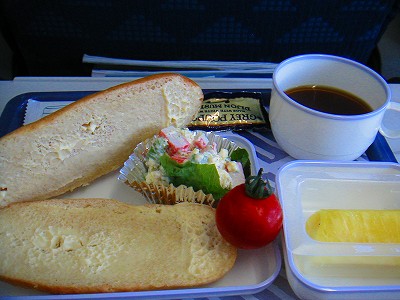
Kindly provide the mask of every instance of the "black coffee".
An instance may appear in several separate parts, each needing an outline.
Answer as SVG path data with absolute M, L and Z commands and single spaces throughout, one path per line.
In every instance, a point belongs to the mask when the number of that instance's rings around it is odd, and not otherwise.
M 364 100 L 350 93 L 336 88 L 325 86 L 316 86 L 308 85 L 306 86 L 302 86 L 290 89 L 285 92 L 288 96 L 297 102 L 305 106 L 322 112 L 340 115 L 355 115 L 367 113 L 373 110 Z

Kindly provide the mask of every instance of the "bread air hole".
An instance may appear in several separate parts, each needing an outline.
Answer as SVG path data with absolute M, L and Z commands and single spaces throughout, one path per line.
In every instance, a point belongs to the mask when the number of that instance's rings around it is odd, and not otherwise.
M 6 197 L 7 191 L 7 187 L 4 186 L 0 186 L 0 201 L 3 201 Z
M 90 121 L 81 125 L 84 130 L 92 134 L 96 133 L 95 132 L 100 126 L 94 122 Z
M 84 244 L 80 237 L 73 234 L 65 234 L 58 232 L 59 230 L 55 228 L 49 228 L 49 230 L 37 230 L 33 236 L 33 244 L 37 247 L 44 250 L 57 249 L 68 251 L 72 251 L 77 249 L 83 247 Z

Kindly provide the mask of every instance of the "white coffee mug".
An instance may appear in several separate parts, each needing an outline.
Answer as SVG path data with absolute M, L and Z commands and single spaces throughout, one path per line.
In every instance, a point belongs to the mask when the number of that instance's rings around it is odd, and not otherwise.
M 330 55 L 316 54 L 310 54 L 293 57 L 281 62 L 274 72 L 269 114 L 272 131 L 277 142 L 283 150 L 296 159 L 327 160 L 353 160 L 361 156 L 373 142 L 379 129 L 385 137 L 394 138 L 400 138 L 400 131 L 382 127 L 382 120 L 386 110 L 390 109 L 400 111 L 400 103 L 390 102 L 391 94 L 389 86 L 381 76 L 369 68 L 357 62 L 344 58 Z M 285 92 L 289 89 L 309 85 L 327 86 L 348 92 L 362 99 L 372 108 L 372 112 L 354 115 L 341 115 L 322 112 L 307 107 L 290 98 Z

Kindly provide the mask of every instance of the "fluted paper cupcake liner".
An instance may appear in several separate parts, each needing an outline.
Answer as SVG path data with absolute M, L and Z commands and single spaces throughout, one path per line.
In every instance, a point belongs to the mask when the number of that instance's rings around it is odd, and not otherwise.
M 157 136 L 153 136 L 155 137 L 148 139 L 143 142 L 138 144 L 120 171 L 118 179 L 142 194 L 149 203 L 164 204 L 168 204 L 170 205 L 182 202 L 191 202 L 205 204 L 214 206 L 215 200 L 211 194 L 205 194 L 202 190 L 196 191 L 191 187 L 183 185 L 176 187 L 172 184 L 166 186 L 162 185 L 148 184 L 145 180 L 147 172 L 147 168 L 145 164 L 145 155 L 151 147 Z M 222 149 L 228 150 L 229 155 L 238 147 L 235 143 L 212 132 L 203 132 L 209 140 L 209 144 L 215 143 L 217 151 L 218 152 Z M 203 131 L 194 131 L 198 133 Z

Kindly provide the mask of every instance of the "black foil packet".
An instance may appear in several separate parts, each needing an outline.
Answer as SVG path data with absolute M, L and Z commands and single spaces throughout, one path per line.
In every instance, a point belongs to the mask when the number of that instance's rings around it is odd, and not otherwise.
M 268 118 L 268 114 L 263 103 L 263 98 L 261 93 L 255 92 L 213 92 L 205 94 L 203 103 L 196 118 L 187 127 L 192 130 L 239 130 L 259 128 L 265 128 L 269 130 L 270 126 Z

